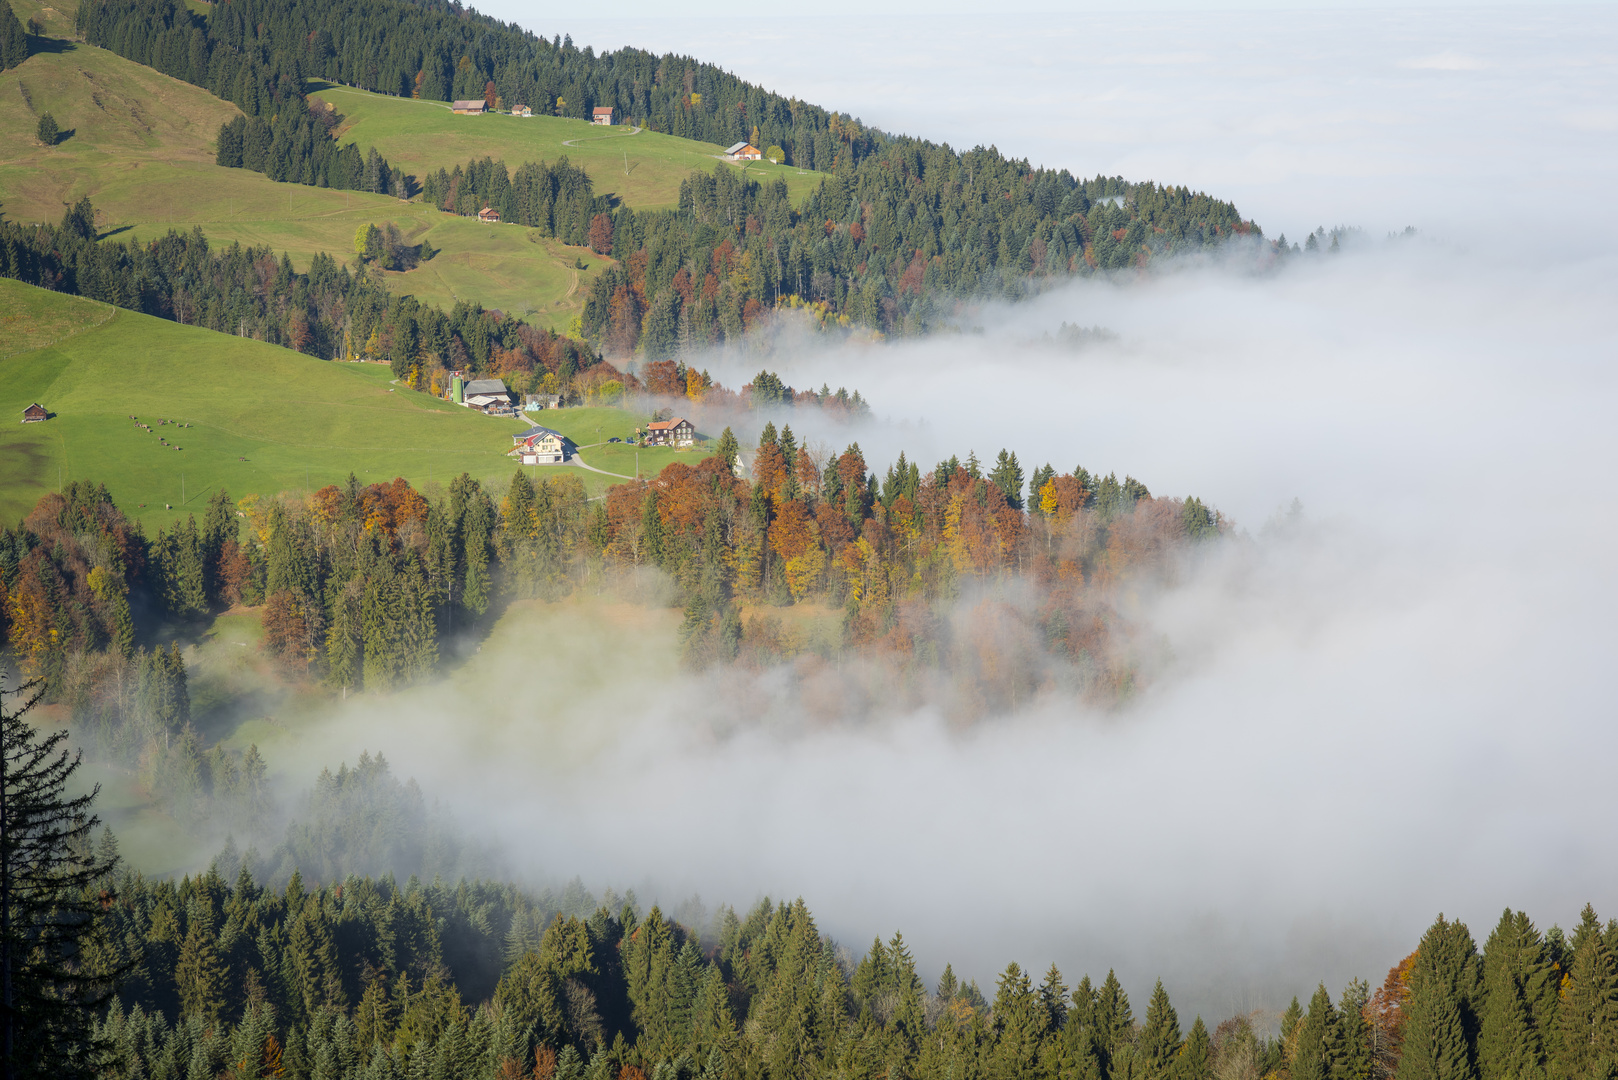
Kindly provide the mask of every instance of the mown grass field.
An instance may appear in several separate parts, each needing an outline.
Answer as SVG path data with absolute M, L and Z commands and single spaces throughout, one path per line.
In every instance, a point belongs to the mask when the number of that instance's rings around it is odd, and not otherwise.
M 507 456 L 513 435 L 530 422 L 486 417 L 439 399 L 393 386 L 387 367 L 324 362 L 277 347 L 185 326 L 0 279 L 0 327 L 13 317 L 50 319 L 65 330 L 52 344 L 0 358 L 0 521 L 15 521 L 58 484 L 77 479 L 104 483 L 126 513 L 145 522 L 149 533 L 201 508 L 214 490 L 224 486 L 233 497 L 308 490 L 343 481 L 351 471 L 366 484 L 403 477 L 420 488 L 444 483 L 464 471 L 501 490 L 518 466 Z M 36 400 L 57 415 L 44 423 L 20 424 L 21 409 Z M 596 496 L 617 480 L 565 466 Z M 585 459 L 603 470 L 611 468 L 601 453 L 591 451 Z M 551 415 L 567 428 L 569 409 Z M 150 433 L 136 425 L 130 414 L 153 427 Z M 646 419 L 623 414 L 629 427 Z M 576 422 L 596 426 L 600 421 L 582 417 Z
M 322 83 L 315 96 L 332 103 L 345 118 L 339 139 L 377 148 L 392 164 L 420 178 L 440 167 L 449 170 L 474 158 L 492 157 L 503 160 L 511 170 L 528 161 L 554 161 L 564 156 L 590 174 L 597 194 L 613 193 L 636 210 L 677 206 L 680 181 L 692 171 L 711 171 L 717 166 L 743 168 L 717 159 L 725 148 L 644 130 L 635 135 L 629 126 L 597 127 L 584 120 L 550 116 L 516 117 L 506 114 L 457 116 L 443 103 L 393 97 Z M 749 176 L 762 179 L 785 178 L 795 204 L 822 181 L 822 174 L 764 162 L 745 163 Z
M 390 288 L 445 307 L 462 298 L 524 316 L 539 325 L 564 331 L 581 306 L 593 274 L 611 261 L 515 226 L 492 227 L 384 196 L 275 183 L 260 174 L 213 164 L 218 126 L 239 110 L 201 90 L 92 46 L 57 41 L 57 51 L 35 55 L 0 82 L 0 208 L 11 221 L 58 221 L 69 204 L 88 195 L 97 207 L 101 229 L 120 240 L 147 240 L 174 229 L 202 228 L 212 244 L 263 244 L 290 255 L 298 269 L 323 250 L 342 260 L 351 256 L 358 228 L 392 221 L 412 242 L 428 241 L 440 254 L 411 272 L 387 275 Z M 39 113 L 48 112 L 71 134 L 54 147 L 41 147 L 33 137 Z

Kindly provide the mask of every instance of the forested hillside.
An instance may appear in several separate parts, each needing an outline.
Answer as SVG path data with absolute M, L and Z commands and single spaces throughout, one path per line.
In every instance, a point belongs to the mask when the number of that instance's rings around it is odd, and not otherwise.
M 516 178 L 504 161 L 483 161 L 418 180 L 435 206 L 464 216 L 490 206 L 512 221 L 613 254 L 620 266 L 595 281 L 582 323 L 587 336 L 621 356 L 638 349 L 655 357 L 736 337 L 777 306 L 808 307 L 821 323 L 859 324 L 888 333 L 920 333 L 947 320 L 955 302 L 977 295 L 1018 297 L 1066 276 L 1143 265 L 1156 256 L 1198 250 L 1260 231 L 1230 204 L 1178 187 L 1100 177 L 1085 181 L 980 147 L 968 152 L 864 127 L 846 116 L 778 97 L 692 59 L 626 50 L 598 55 L 446 6 L 371 0 L 316 4 L 302 0 L 240 0 L 197 17 L 175 0 L 94 0 L 80 8 L 80 26 L 89 40 L 236 101 L 252 120 L 229 124 L 220 135 L 219 163 L 254 168 L 288 181 L 410 193 L 410 186 L 372 150 L 334 148 L 304 96 L 307 78 L 330 79 L 382 93 L 429 98 L 484 98 L 490 105 L 557 102 L 558 112 L 581 117 L 600 104 L 652 129 L 720 144 L 747 139 L 790 163 L 834 174 L 795 209 L 780 178 L 761 185 L 728 167 L 686 178 L 677 211 L 641 213 L 594 195 L 587 177 L 558 163 L 519 162 Z M 545 201 L 527 197 L 538 169 L 551 192 Z M 565 222 L 538 208 L 567 201 Z
M 95 211 L 86 198 L 67 210 L 60 226 L 22 226 L 0 220 L 0 275 L 52 290 L 79 295 L 178 322 L 259 340 L 323 358 L 387 360 L 396 376 L 423 390 L 433 381 L 429 369 L 457 368 L 527 376 L 551 374 L 564 382 L 600 361 L 594 352 L 577 341 L 483 309 L 477 304 L 457 303 L 448 313 L 389 292 L 361 258 L 353 270 L 324 255 L 316 256 L 307 273 L 297 273 L 286 255 L 234 244 L 214 251 L 199 228 L 186 235 L 174 231 L 146 245 L 96 240 Z M 380 233 L 373 244 L 374 260 L 386 254 Z
M 783 1080 L 800 1077 L 1087 1080 L 1601 1080 L 1618 1064 L 1618 920 L 1603 924 L 1587 906 L 1572 934 L 1540 933 L 1524 913 L 1506 910 L 1480 953 L 1466 926 L 1440 917 L 1374 994 L 1357 979 L 1334 998 L 1322 984 L 1304 1006 L 1295 998 L 1276 1031 L 1260 1016 L 1184 1020 L 1159 981 L 1139 1015 L 1114 974 L 1070 987 L 1054 963 L 1040 978 L 1013 961 L 997 976 L 991 1000 L 947 967 L 930 990 L 901 934 L 874 942 L 857 958 L 821 932 L 805 903 L 761 903 L 744 914 L 722 907 L 710 920 L 696 907 L 677 917 L 608 895 L 599 904 L 580 888 L 537 897 L 491 881 L 424 882 L 356 877 L 316 884 L 295 873 L 283 888 L 262 886 L 246 861 L 179 882 L 107 879 L 117 901 L 106 915 L 105 961 L 131 970 L 101 1028 L 119 1073 L 161 1080 L 196 1076 L 482 1080 Z

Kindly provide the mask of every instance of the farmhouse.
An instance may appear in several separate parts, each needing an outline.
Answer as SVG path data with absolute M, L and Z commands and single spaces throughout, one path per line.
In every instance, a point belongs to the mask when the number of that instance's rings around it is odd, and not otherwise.
M 462 391 L 461 403 L 472 408 L 484 410 L 509 408 L 511 401 L 510 394 L 502 379 L 471 380 L 466 383 Z
M 610 106 L 600 106 L 594 108 L 592 114 L 592 123 L 598 125 L 612 126 L 614 118 L 614 108 Z
M 690 447 L 694 440 L 694 428 L 688 420 L 681 418 L 673 418 L 666 421 L 658 421 L 648 424 L 643 441 L 646 446 L 663 446 Z
M 486 110 L 486 102 L 481 99 L 476 100 L 457 100 L 452 103 L 452 110 L 455 115 L 482 115 Z
M 42 422 L 49 418 L 49 413 L 45 408 L 36 402 L 31 404 L 23 410 L 22 423 Z
M 725 156 L 731 160 L 761 160 L 762 154 L 757 148 L 746 142 L 740 142 L 728 148 L 725 152 Z
M 512 115 L 525 118 L 531 118 L 533 114 L 531 108 L 527 106 L 518 106 L 512 110 Z
M 563 464 L 567 455 L 567 438 L 552 429 L 536 426 L 514 437 L 513 454 L 518 456 L 522 464 Z
M 479 211 L 477 216 L 479 221 L 485 223 L 499 223 L 500 219 L 499 212 L 490 207 L 486 207 Z

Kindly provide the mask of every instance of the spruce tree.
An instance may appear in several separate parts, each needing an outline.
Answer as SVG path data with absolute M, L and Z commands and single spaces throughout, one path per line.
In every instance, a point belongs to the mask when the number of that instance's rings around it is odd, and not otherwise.
M 1398 1080 L 1476 1080 L 1472 1046 L 1480 964 L 1465 924 L 1449 922 L 1441 915 L 1423 937 L 1411 975 L 1401 1055 L 1397 1072 Z
M 100 1076 L 100 1055 L 91 1029 L 95 1013 L 110 997 L 110 981 L 117 973 L 93 964 L 106 951 L 95 947 L 101 934 L 105 883 L 116 867 L 97 853 L 89 840 L 100 821 L 91 811 L 100 786 L 74 798 L 65 794 L 82 758 L 65 750 L 66 731 L 40 732 L 25 717 L 40 698 L 38 682 L 0 691 L 0 1063 L 8 1080 L 53 1079 Z
M 1375 1065 L 1371 1044 L 1371 1031 L 1364 1014 L 1370 990 L 1364 981 L 1356 979 L 1344 990 L 1339 1003 L 1339 1054 L 1333 1080 L 1373 1080 Z
M 29 57 L 29 42 L 28 37 L 11 4 L 0 5 L 0 70 L 16 67 Z
M 725 463 L 727 468 L 734 473 L 739 454 L 739 443 L 731 428 L 727 426 L 722 433 L 717 443 L 716 456 L 720 457 Z
M 1554 1074 L 1557 1080 L 1602 1080 L 1618 1071 L 1618 965 L 1603 936 L 1601 924 L 1588 904 L 1581 915 L 1581 925 L 1573 937 L 1573 956 L 1558 1012 L 1558 1035 Z
M 1173 1080 L 1213 1080 L 1213 1055 L 1210 1037 L 1200 1014 L 1196 1019 L 1174 1064 L 1171 1073 Z
M 1139 1075 L 1148 1080 L 1165 1080 L 1181 1045 L 1181 1034 L 1176 1013 L 1160 980 L 1157 980 L 1151 996 L 1142 1027 L 1135 1039 L 1135 1062 Z
M 1325 987 L 1321 983 L 1312 998 L 1309 1009 L 1298 1028 L 1293 1053 L 1290 1076 L 1292 1080 L 1333 1080 L 1336 1064 L 1332 1051 L 1337 1035 L 1337 1016 Z

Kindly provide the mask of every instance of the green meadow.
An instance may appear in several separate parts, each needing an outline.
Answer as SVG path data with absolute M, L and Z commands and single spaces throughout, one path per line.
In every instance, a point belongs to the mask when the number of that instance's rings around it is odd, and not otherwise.
M 717 166 L 746 169 L 749 176 L 763 180 L 785 178 L 795 204 L 822 181 L 819 173 L 767 162 L 727 163 L 720 159 L 723 147 L 624 126 L 595 126 L 584 120 L 551 116 L 517 117 L 502 113 L 458 117 L 443 103 L 379 95 L 320 82 L 314 96 L 333 104 L 345 119 L 338 138 L 365 146 L 374 145 L 392 165 L 420 178 L 440 167 L 449 170 L 474 158 L 495 157 L 513 169 L 528 161 L 554 161 L 564 156 L 590 174 L 597 194 L 611 193 L 635 209 L 677 207 L 680 182 L 692 171 L 711 171 Z
M 391 222 L 413 243 L 429 242 L 440 254 L 411 272 L 386 274 L 391 290 L 446 307 L 462 299 L 521 315 L 538 325 L 565 331 L 581 306 L 592 276 L 611 260 L 514 226 L 493 227 L 385 196 L 275 183 L 260 174 L 213 164 L 218 126 L 238 113 L 235 107 L 201 90 L 92 46 L 56 40 L 57 51 L 35 55 L 0 82 L 0 208 L 13 221 L 59 221 L 66 207 L 86 195 L 94 201 L 103 234 L 122 240 L 149 240 L 171 229 L 201 228 L 213 244 L 265 245 L 289 255 L 300 270 L 320 251 L 345 259 L 352 254 L 355 234 L 363 225 Z M 69 134 L 56 147 L 42 147 L 33 136 L 38 114 L 49 111 Z
M 234 498 L 311 490 L 345 480 L 350 471 L 367 484 L 403 477 L 420 488 L 444 483 L 464 471 L 499 490 L 515 472 L 511 437 L 535 421 L 487 417 L 426 394 L 395 386 L 385 365 L 328 363 L 278 347 L 178 324 L 0 279 L 0 326 L 54 326 L 58 337 L 0 358 L 0 521 L 16 521 L 48 492 L 73 479 L 105 483 L 122 508 L 153 531 L 201 508 L 212 491 L 224 486 Z M 573 409 L 533 414 L 582 445 L 630 431 L 648 418 L 615 409 Z M 582 455 L 594 467 L 631 476 L 635 459 L 621 447 L 594 447 Z M 577 474 L 593 497 L 618 480 L 585 469 L 532 466 L 536 475 Z M 697 461 L 697 452 L 642 450 L 642 472 L 653 472 L 673 460 Z M 56 415 L 44 423 L 20 424 L 21 410 L 36 400 Z

